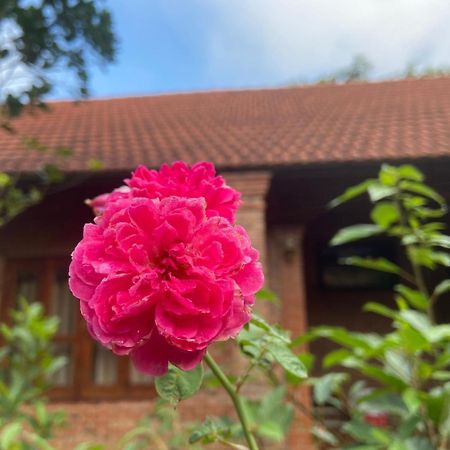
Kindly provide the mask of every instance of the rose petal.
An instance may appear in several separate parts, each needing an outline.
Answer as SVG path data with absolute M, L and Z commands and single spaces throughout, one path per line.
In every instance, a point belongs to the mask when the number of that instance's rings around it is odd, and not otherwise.
M 148 375 L 155 376 L 161 376 L 168 372 L 168 363 L 170 362 L 184 370 L 190 370 L 197 366 L 201 361 L 205 353 L 205 350 L 197 351 L 184 351 L 168 344 L 164 338 L 155 330 L 144 344 L 134 349 L 130 355 L 133 363 L 137 370 Z

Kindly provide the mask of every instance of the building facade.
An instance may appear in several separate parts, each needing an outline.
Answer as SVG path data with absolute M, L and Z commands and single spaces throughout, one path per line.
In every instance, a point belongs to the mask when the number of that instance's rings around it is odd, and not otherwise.
M 56 376 L 52 399 L 69 412 L 70 432 L 62 432 L 58 439 L 64 449 L 81 440 L 97 440 L 111 443 L 135 424 L 137 418 L 151 409 L 155 395 L 152 380 L 135 371 L 126 357 L 118 358 L 92 341 L 78 312 L 78 305 L 67 289 L 67 268 L 71 252 L 81 236 L 83 224 L 92 220 L 92 213 L 83 201 L 121 185 L 132 169 L 140 163 L 153 167 L 179 159 L 192 163 L 199 160 L 212 160 L 229 184 L 243 193 L 237 221 L 245 226 L 259 251 L 265 268 L 268 286 L 281 298 L 279 306 L 257 305 L 261 312 L 278 321 L 295 335 L 301 334 L 311 325 L 328 324 L 345 325 L 356 330 L 381 329 L 386 325 L 362 313 L 361 306 L 367 300 L 389 301 L 390 280 L 340 268 L 337 261 L 349 251 L 363 255 L 397 257 L 398 250 L 388 241 L 369 242 L 348 249 L 332 250 L 327 243 L 340 227 L 367 220 L 368 207 L 363 200 L 330 212 L 326 205 L 348 186 L 374 176 L 382 162 L 412 162 L 423 170 L 438 191 L 450 199 L 448 179 L 450 156 L 450 78 L 258 91 L 180 95 L 87 102 L 81 105 L 54 103 L 49 114 L 27 115 L 14 123 L 18 130 L 37 137 L 50 147 L 67 146 L 73 148 L 73 156 L 61 162 L 50 152 L 43 155 L 27 154 L 15 136 L 0 136 L 0 144 L 5 149 L 0 159 L 4 170 L 31 174 L 47 163 L 62 164 L 67 180 L 48 194 L 41 203 L 27 210 L 0 230 L 1 294 L 1 316 L 3 321 L 19 295 L 43 302 L 48 312 L 59 316 L 61 325 L 54 343 L 56 352 L 67 357 L 68 365 Z M 187 417 L 203 417 L 212 411 L 222 413 L 230 409 L 226 401 L 217 402 L 206 392 L 181 406 L 181 413 Z M 310 439 L 299 417 L 290 436 L 290 449 L 309 448 Z M 93 172 L 86 168 L 93 157 L 103 162 L 102 170 Z M 328 350 L 324 344 L 316 344 L 312 350 L 319 355 Z M 311 401 L 307 391 L 300 390 L 297 394 L 306 404 Z M 229 361 L 230 369 L 239 369 L 239 361 Z

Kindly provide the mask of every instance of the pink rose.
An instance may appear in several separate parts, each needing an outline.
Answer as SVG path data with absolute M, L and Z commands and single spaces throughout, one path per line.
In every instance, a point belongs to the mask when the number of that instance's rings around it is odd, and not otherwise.
M 183 161 L 177 161 L 170 166 L 166 164 L 162 165 L 159 171 L 149 169 L 144 166 L 139 166 L 132 175 L 130 179 L 125 180 L 127 186 L 123 186 L 109 194 L 103 194 L 87 202 L 93 207 L 95 214 L 101 214 L 105 203 L 125 197 L 162 198 L 170 196 L 177 196 L 191 198 L 204 198 L 206 202 L 206 213 L 208 217 L 219 216 L 227 218 L 230 222 L 234 222 L 235 216 L 240 200 L 240 194 L 226 184 L 223 178 L 215 175 L 215 169 L 213 164 L 208 162 L 200 162 L 190 167 Z
M 173 195 L 175 187 L 165 187 L 169 193 L 159 198 L 150 198 L 143 196 L 116 195 L 102 205 L 102 214 L 84 228 L 83 238 L 74 250 L 69 271 L 71 291 L 80 301 L 81 311 L 94 338 L 118 354 L 129 354 L 138 370 L 156 376 L 166 373 L 170 362 L 185 370 L 192 369 L 200 362 L 208 346 L 213 342 L 234 337 L 250 319 L 255 292 L 263 285 L 263 275 L 257 252 L 251 245 L 248 235 L 242 227 L 234 225 L 227 218 L 210 212 L 222 210 L 228 215 L 232 210 L 219 202 L 209 211 L 206 197 L 185 195 L 184 185 L 177 196 Z M 130 182 L 131 191 L 135 188 L 131 182 L 140 171 L 156 179 L 155 173 L 139 168 Z M 195 186 L 204 185 L 190 173 L 184 176 Z M 203 170 L 204 175 L 210 183 L 210 172 Z M 161 173 L 173 170 L 165 165 Z M 223 181 L 217 185 L 219 190 L 224 189 Z M 210 199 L 215 197 L 211 190 L 207 190 Z M 198 165 L 193 167 L 210 167 Z

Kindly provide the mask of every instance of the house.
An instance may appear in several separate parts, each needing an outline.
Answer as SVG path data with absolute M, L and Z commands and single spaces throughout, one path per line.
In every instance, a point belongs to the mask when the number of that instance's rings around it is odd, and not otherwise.
M 152 381 L 134 371 L 125 358 L 117 358 L 93 342 L 86 332 L 67 287 L 67 266 L 70 253 L 81 237 L 82 225 L 93 217 L 83 200 L 118 187 L 139 163 L 152 167 L 179 159 L 192 163 L 201 160 L 213 161 L 231 185 L 242 192 L 244 202 L 237 218 L 249 231 L 255 245 L 261 252 L 270 287 L 281 297 L 281 307 L 273 312 L 286 327 L 299 335 L 309 326 L 323 323 L 348 325 L 355 329 L 368 329 L 379 326 L 359 311 L 364 300 L 385 299 L 389 280 L 341 272 L 337 266 L 338 254 L 328 249 L 327 243 L 336 230 L 344 225 L 366 220 L 367 209 L 363 200 L 329 212 L 326 204 L 347 187 L 375 174 L 382 162 L 413 162 L 423 170 L 434 187 L 450 199 L 450 78 L 437 78 L 339 85 L 322 85 L 276 89 L 167 95 L 130 98 L 51 103 L 49 112 L 23 115 L 13 123 L 18 134 L 0 133 L 0 166 L 2 170 L 32 174 L 44 165 L 57 162 L 51 153 L 24 149 L 23 135 L 35 137 L 50 147 L 70 147 L 74 154 L 62 162 L 67 179 L 40 203 L 26 211 L 0 230 L 0 250 L 2 281 L 1 313 L 3 318 L 19 293 L 44 302 L 48 311 L 61 317 L 61 326 L 55 345 L 58 352 L 67 356 L 70 363 L 57 376 L 53 398 L 62 401 L 71 414 L 76 431 L 65 436 L 65 442 L 70 449 L 70 434 L 102 437 L 127 427 L 148 405 L 133 401 L 153 396 Z M 388 242 L 378 242 L 371 246 L 351 250 L 375 255 L 396 253 Z M 205 398 L 192 404 L 206 414 L 211 400 Z M 102 170 L 87 170 L 91 159 L 102 161 Z M 120 424 L 110 419 L 117 416 L 123 418 Z

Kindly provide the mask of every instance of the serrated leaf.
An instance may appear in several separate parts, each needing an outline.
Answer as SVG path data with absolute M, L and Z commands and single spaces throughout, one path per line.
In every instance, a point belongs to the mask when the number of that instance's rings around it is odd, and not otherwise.
M 391 374 L 399 378 L 407 384 L 412 383 L 413 369 L 410 359 L 406 357 L 404 353 L 401 350 L 397 349 L 395 350 L 390 350 L 386 351 L 385 356 L 385 366 L 386 372 Z
M 180 401 L 190 397 L 197 392 L 201 385 L 204 374 L 202 364 L 199 364 L 196 368 L 190 371 L 184 371 L 176 367 L 171 365 L 167 374 L 161 377 L 157 377 L 155 380 L 155 387 L 161 398 L 168 401 L 172 404 L 176 404 Z
M 305 367 L 298 357 L 286 346 L 278 343 L 271 343 L 268 350 L 279 364 L 288 372 L 295 376 L 299 378 L 304 378 L 308 375 Z
M 291 344 L 291 341 L 286 331 L 278 328 L 277 326 L 270 325 L 265 319 L 253 312 L 252 318 L 249 325 L 253 325 L 267 332 L 270 336 L 274 337 L 282 342 L 286 344 Z
M 191 444 L 196 443 L 201 441 L 205 444 L 215 442 L 219 437 L 226 436 L 230 435 L 230 429 L 233 423 L 230 419 L 226 418 L 215 418 L 207 417 L 191 434 L 189 438 L 189 443 Z

